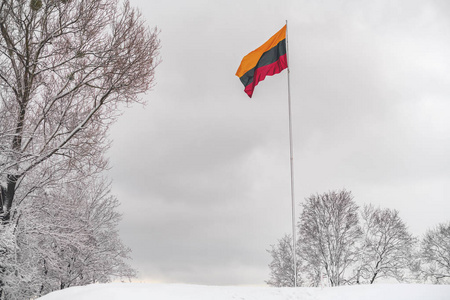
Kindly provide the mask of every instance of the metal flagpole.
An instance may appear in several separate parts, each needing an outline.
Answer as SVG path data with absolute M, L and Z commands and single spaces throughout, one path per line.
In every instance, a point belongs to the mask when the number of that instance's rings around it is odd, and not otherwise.
M 293 258 L 294 280 L 294 287 L 297 287 L 297 269 L 296 246 L 296 239 L 295 216 L 295 209 L 294 186 L 294 180 L 293 157 L 293 150 L 292 127 L 292 118 L 291 107 L 290 84 L 290 72 L 288 36 L 288 23 L 286 19 L 286 48 L 287 62 L 288 84 L 288 98 L 289 120 L 289 132 L 290 154 L 290 162 L 291 184 L 291 190 L 292 212 L 292 229 L 293 251 Z

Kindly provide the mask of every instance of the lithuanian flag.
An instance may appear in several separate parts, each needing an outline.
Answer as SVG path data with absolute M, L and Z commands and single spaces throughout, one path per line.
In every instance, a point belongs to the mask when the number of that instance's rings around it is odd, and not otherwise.
M 271 76 L 279 73 L 287 67 L 286 44 L 286 25 L 261 46 L 248 54 L 243 58 L 239 67 L 236 73 L 245 87 L 244 91 L 248 94 L 251 99 L 255 87 L 260 81 L 264 80 L 266 76 Z

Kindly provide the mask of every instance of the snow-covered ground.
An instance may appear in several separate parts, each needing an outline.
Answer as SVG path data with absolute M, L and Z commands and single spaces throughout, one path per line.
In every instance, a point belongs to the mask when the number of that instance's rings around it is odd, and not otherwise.
M 120 300 L 192 300 L 317 300 L 450 300 L 450 285 L 423 285 L 393 284 L 348 286 L 329 288 L 282 288 L 262 287 L 208 286 L 173 284 L 120 283 L 112 283 L 110 284 L 98 284 L 81 287 L 75 287 L 51 293 L 38 299 L 43 300 Z

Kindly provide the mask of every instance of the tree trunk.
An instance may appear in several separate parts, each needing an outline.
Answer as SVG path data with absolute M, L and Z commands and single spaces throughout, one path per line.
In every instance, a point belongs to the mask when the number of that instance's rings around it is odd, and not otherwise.
M 16 185 L 19 178 L 19 175 L 9 174 L 7 176 L 6 188 L 3 196 L 2 211 L 0 215 L 0 222 L 3 224 L 8 223 L 10 219 L 10 212 L 14 198 L 16 189 Z M 21 152 L 22 142 L 23 129 L 26 111 L 26 105 L 27 101 L 19 101 L 20 105 L 20 109 L 18 118 L 17 122 L 16 131 L 14 137 L 12 141 L 12 148 L 14 152 L 13 159 L 16 159 L 15 155 Z
M 378 272 L 375 272 L 370 282 L 370 284 L 374 284 L 373 283 L 375 280 L 377 276 Z
M 379 266 L 381 262 L 381 260 L 379 260 L 376 265 L 375 267 L 376 268 L 374 269 L 378 271 L 375 271 L 370 281 L 370 285 L 371 283 L 372 285 L 375 280 L 377 276 L 379 271 L 378 270 Z
M 0 216 L 0 221 L 4 224 L 9 222 L 10 218 L 10 212 L 15 193 L 16 183 L 17 185 L 18 176 L 10 174 L 7 177 L 7 185 L 5 190 L 4 195 L 2 210 L 3 210 Z

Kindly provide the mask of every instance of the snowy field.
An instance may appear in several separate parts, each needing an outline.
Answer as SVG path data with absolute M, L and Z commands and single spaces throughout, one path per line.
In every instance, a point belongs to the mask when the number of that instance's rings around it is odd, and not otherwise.
M 414 285 L 400 284 L 348 286 L 329 288 L 282 288 L 262 287 L 206 286 L 175 284 L 116 283 L 110 284 L 98 284 L 81 287 L 75 287 L 51 293 L 38 299 L 43 300 L 114 300 L 185 300 L 309 300 L 450 300 L 450 285 Z

